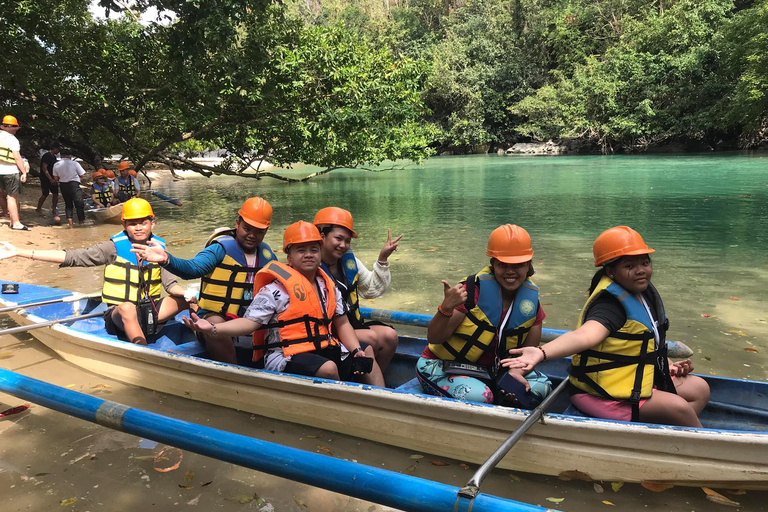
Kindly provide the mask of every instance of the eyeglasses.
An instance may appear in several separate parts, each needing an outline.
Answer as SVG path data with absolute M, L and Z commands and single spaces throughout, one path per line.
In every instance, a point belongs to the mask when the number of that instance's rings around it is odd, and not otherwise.
M 9 128 L 15 128 L 19 127 L 18 125 L 6 124 L 2 124 L 2 127 Z

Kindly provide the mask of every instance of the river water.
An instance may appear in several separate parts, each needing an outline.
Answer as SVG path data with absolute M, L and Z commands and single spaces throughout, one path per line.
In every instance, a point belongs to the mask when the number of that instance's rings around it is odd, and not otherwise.
M 768 283 L 768 155 L 739 155 L 529 157 L 479 156 L 433 158 L 421 165 L 386 171 L 338 170 L 305 183 L 291 185 L 269 179 L 189 177 L 183 181 L 155 180 L 154 189 L 185 201 L 181 209 L 166 203 L 153 203 L 158 220 L 156 232 L 167 240 L 174 255 L 189 258 L 201 249 L 213 228 L 233 224 L 237 209 L 248 196 L 264 196 L 274 207 L 273 225 L 265 239 L 275 250 L 281 246 L 283 228 L 298 219 L 311 220 L 318 209 L 334 204 L 351 210 L 359 236 L 352 249 L 370 267 L 390 229 L 405 236 L 392 258 L 392 289 L 381 298 L 362 302 L 366 306 L 431 314 L 442 299 L 441 278 L 454 282 L 486 265 L 485 247 L 489 231 L 506 222 L 525 226 L 533 240 L 537 284 L 547 316 L 545 327 L 573 328 L 593 272 L 591 245 L 597 235 L 609 226 L 625 224 L 637 229 L 653 249 L 654 277 L 672 322 L 669 337 L 691 345 L 696 372 L 760 380 L 768 378 L 768 314 L 762 297 Z M 38 413 L 0 426 L 7 443 L 0 449 L 0 485 L 14 485 L 10 495 L 13 510 L 47 510 L 74 496 L 81 497 L 71 510 L 101 510 L 112 493 L 103 490 L 118 487 L 127 510 L 165 504 L 178 508 L 200 506 L 232 510 L 258 509 L 258 501 L 237 502 L 252 491 L 269 498 L 277 510 L 375 510 L 362 502 L 349 501 L 190 454 L 174 479 L 153 473 L 146 454 L 130 436 L 115 435 L 37 407 Z M 356 439 L 256 417 L 116 383 L 59 361 L 31 338 L 0 337 L 4 366 L 91 393 L 111 394 L 109 399 L 313 451 L 315 434 L 342 457 L 411 473 L 411 453 Z M 715 507 L 699 489 L 675 489 L 656 494 L 630 483 L 615 493 L 607 481 L 601 494 L 590 483 L 497 471 L 484 486 L 484 491 L 564 510 L 594 510 L 609 501 L 623 510 L 710 510 Z M 64 269 L 36 262 L 30 268 L 30 281 L 83 291 L 99 289 L 101 269 Z M 93 226 L 79 230 L 51 227 L 51 241 L 34 243 L 63 247 L 84 247 L 114 235 L 116 226 Z M 460 486 L 471 475 L 454 461 L 447 468 L 420 462 L 414 474 Z M 735 496 L 747 510 L 768 509 L 766 492 Z M 81 437 L 96 436 L 98 457 L 70 462 L 88 451 Z M 302 167 L 282 173 L 299 178 L 314 170 Z M 200 475 L 189 484 L 181 473 L 187 469 Z M 215 480 L 208 488 L 188 490 L 204 480 Z M 16 400 L 0 394 L 0 404 L 17 405 Z M 547 502 L 546 497 L 568 498 L 561 503 Z

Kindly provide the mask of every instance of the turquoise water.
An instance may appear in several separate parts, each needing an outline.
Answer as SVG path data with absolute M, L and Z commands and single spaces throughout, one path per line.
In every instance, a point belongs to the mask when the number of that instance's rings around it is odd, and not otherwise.
M 694 349 L 696 371 L 760 379 L 768 378 L 768 316 L 763 298 L 768 281 L 768 155 L 720 155 L 531 157 L 477 156 L 432 158 L 420 167 L 374 173 L 361 170 L 338 170 L 305 183 L 289 184 L 269 179 L 197 178 L 155 184 L 158 190 L 186 201 L 181 210 L 168 205 L 160 206 L 158 233 L 179 245 L 172 247 L 177 255 L 189 257 L 201 248 L 213 228 L 232 223 L 243 200 L 256 194 L 266 198 L 275 208 L 273 226 L 265 239 L 275 248 L 280 248 L 283 228 L 298 219 L 311 220 L 318 209 L 334 204 L 351 210 L 360 239 L 353 241 L 353 249 L 369 266 L 374 261 L 390 227 L 394 234 L 405 233 L 400 250 L 392 256 L 393 283 L 389 293 L 363 305 L 431 314 L 442 299 L 441 278 L 454 282 L 486 265 L 485 247 L 489 232 L 502 223 L 517 223 L 528 230 L 534 242 L 536 276 L 547 317 L 545 327 L 573 328 L 593 272 L 591 245 L 597 235 L 606 228 L 624 223 L 638 230 L 654 250 L 654 282 L 663 296 L 671 322 L 670 338 L 686 342 Z M 313 169 L 286 171 L 290 176 L 303 176 Z

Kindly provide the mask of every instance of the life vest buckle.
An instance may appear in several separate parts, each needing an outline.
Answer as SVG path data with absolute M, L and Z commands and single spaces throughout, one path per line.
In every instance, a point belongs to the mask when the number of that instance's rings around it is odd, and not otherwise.
M 639 403 L 640 399 L 640 391 L 638 390 L 633 390 L 630 396 L 630 402 L 632 402 Z

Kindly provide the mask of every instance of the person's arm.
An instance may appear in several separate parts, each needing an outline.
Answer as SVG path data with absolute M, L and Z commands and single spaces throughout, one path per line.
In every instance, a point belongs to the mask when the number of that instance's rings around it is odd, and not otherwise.
M 19 171 L 21 175 L 20 179 L 22 183 L 26 183 L 27 177 L 27 172 L 26 167 L 19 151 L 13 151 L 14 160 Z
M 0 242 L 0 248 L 2 251 L 3 258 L 20 257 L 30 259 L 37 261 L 43 261 L 53 263 L 61 263 L 65 262 L 66 252 L 62 250 L 48 250 L 26 249 L 17 247 L 9 242 Z
M 252 333 L 262 325 L 246 318 L 238 318 L 226 321 L 221 323 L 213 324 L 206 320 L 199 318 L 195 313 L 191 313 L 191 318 L 183 317 L 184 324 L 193 331 L 233 337 L 242 336 Z
M 171 296 L 184 297 L 186 289 L 178 284 L 176 277 L 169 272 L 164 269 L 161 269 L 161 277 L 162 285 L 166 292 Z
M 391 280 L 391 275 L 389 269 L 389 263 L 386 261 L 378 261 L 374 263 L 373 271 L 368 270 L 360 260 L 356 258 L 358 270 L 358 295 L 363 298 L 372 299 L 381 296 L 389 288 Z
M 138 179 L 133 177 L 134 176 L 130 176 L 130 179 L 133 180 L 135 191 L 136 189 L 136 196 L 137 198 L 141 196 L 141 192 L 140 185 Z
M 160 263 L 164 269 L 181 278 L 188 280 L 200 278 L 211 273 L 217 265 L 224 260 L 226 252 L 220 244 L 214 243 L 204 249 L 191 259 L 183 259 L 175 257 L 159 244 L 150 240 L 148 245 L 133 244 L 132 252 L 137 253 L 142 258 L 147 261 Z
M 43 160 L 42 162 L 41 160 L 41 170 L 50 182 L 53 182 L 54 180 L 51 174 L 52 170 L 48 168 L 48 164 Z
M 365 355 L 362 349 L 359 341 L 352 326 L 349 322 L 347 315 L 335 315 L 333 319 L 333 324 L 339 337 L 340 342 L 346 347 L 348 351 L 356 357 L 361 357 Z
M 444 299 L 428 326 L 427 337 L 430 344 L 439 344 L 443 343 L 450 337 L 466 316 L 464 312 L 455 311 L 455 308 L 465 303 L 467 299 L 467 292 L 464 284 L 460 283 L 453 287 L 446 281 L 442 280 L 444 287 Z
M 86 174 L 85 170 L 83 168 L 79 163 L 80 162 L 75 162 L 76 166 L 76 171 L 78 175 L 78 176 L 82 176 Z
M 55 163 L 52 170 L 52 174 L 53 180 L 55 183 L 59 183 L 60 179 L 60 178 L 57 172 L 57 166 Z

